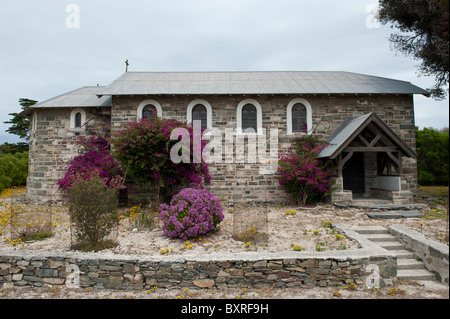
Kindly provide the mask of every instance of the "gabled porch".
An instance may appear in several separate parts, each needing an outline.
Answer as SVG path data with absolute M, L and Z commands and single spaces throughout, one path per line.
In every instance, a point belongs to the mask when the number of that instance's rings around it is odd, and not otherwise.
M 332 160 L 336 169 L 333 175 L 334 184 L 334 190 L 331 195 L 331 202 L 350 202 L 356 199 L 382 199 L 397 204 L 413 203 L 413 195 L 403 174 L 403 158 L 408 157 L 416 160 L 417 155 L 383 120 L 374 113 L 369 113 L 358 118 L 346 120 L 326 141 L 330 144 L 319 154 L 319 158 Z

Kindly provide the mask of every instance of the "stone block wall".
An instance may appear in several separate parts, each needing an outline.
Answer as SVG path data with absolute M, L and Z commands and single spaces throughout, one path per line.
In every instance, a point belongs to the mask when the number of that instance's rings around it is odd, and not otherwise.
M 76 142 L 78 136 L 86 135 L 86 130 L 70 129 L 70 114 L 73 108 L 54 108 L 50 109 L 37 109 L 37 125 L 36 129 L 30 132 L 29 146 L 29 168 L 27 182 L 27 198 L 32 201 L 36 201 L 41 203 L 61 200 L 64 195 L 59 191 L 56 183 L 58 179 L 62 178 L 66 172 L 65 168 L 70 160 L 78 154 L 78 149 Z M 100 122 L 97 120 L 91 120 L 86 128 L 100 128 Z M 91 109 L 86 108 L 86 119 L 89 120 L 94 117 Z
M 336 255 L 299 253 L 283 253 L 267 256 L 255 253 L 246 253 L 229 258 L 209 256 L 205 258 L 153 258 L 122 256 L 97 256 L 87 253 L 42 254 L 28 254 L 21 252 L 0 253 L 0 289 L 24 286 L 38 287 L 70 284 L 72 287 L 81 288 L 120 289 L 149 289 L 154 286 L 161 288 L 207 288 L 218 287 L 235 288 L 239 287 L 252 288 L 279 288 L 298 287 L 302 288 L 323 287 L 334 287 L 344 285 L 346 281 L 364 285 L 368 276 L 372 274 L 369 265 L 378 265 L 381 284 L 392 284 L 397 272 L 396 261 L 393 257 L 363 254 L 340 254 Z
M 311 104 L 314 132 L 325 139 L 336 130 L 348 117 L 357 117 L 373 111 L 382 119 L 415 150 L 415 139 L 413 97 L 409 95 L 258 95 L 221 95 L 201 96 L 197 95 L 189 96 L 185 95 L 173 96 L 159 95 L 161 96 L 114 96 L 112 102 L 112 130 L 118 129 L 128 121 L 136 119 L 138 106 L 143 100 L 150 99 L 155 100 L 161 105 L 163 117 L 186 121 L 187 117 L 186 111 L 189 104 L 194 100 L 203 99 L 211 105 L 212 111 L 212 126 L 221 129 L 224 134 L 226 129 L 235 130 L 237 125 L 236 110 L 239 103 L 246 99 L 255 99 L 262 107 L 262 125 L 267 133 L 267 141 L 269 140 L 268 129 L 278 127 L 279 137 L 278 154 L 285 153 L 295 137 L 300 135 L 287 135 L 287 105 L 294 99 L 300 97 L 305 99 Z M 292 200 L 278 183 L 277 176 L 272 174 L 266 175 L 260 173 L 258 164 L 240 163 L 226 163 L 226 158 L 224 153 L 222 163 L 210 165 L 212 183 L 209 188 L 220 198 L 231 201 L 240 201 L 265 200 L 283 202 Z M 412 192 L 418 195 L 417 173 L 415 160 L 405 159 L 403 165 L 403 177 Z M 371 171 L 377 173 L 372 162 Z M 233 155 L 236 156 L 236 148 L 234 144 Z M 374 176 L 368 176 L 369 181 Z M 369 194 L 369 186 L 366 193 Z
M 438 280 L 443 283 L 449 285 L 449 247 L 446 245 L 426 238 L 423 234 L 402 225 L 391 225 L 389 228 L 389 232 L 397 238 L 400 242 L 404 243 L 409 250 L 413 251 L 416 257 L 423 261 L 427 269 L 435 274 Z
M 382 119 L 415 150 L 415 139 L 413 97 L 409 95 L 252 95 L 229 95 L 191 96 L 185 95 L 175 96 L 160 95 L 156 96 L 114 96 L 112 100 L 111 115 L 111 129 L 117 130 L 126 122 L 136 120 L 138 105 L 146 99 L 153 99 L 161 105 L 163 117 L 186 121 L 187 117 L 186 111 L 189 104 L 196 99 L 206 100 L 212 107 L 212 125 L 224 131 L 228 129 L 236 131 L 236 110 L 239 103 L 248 98 L 256 100 L 262 107 L 262 126 L 267 132 L 267 142 L 269 138 L 269 128 L 278 128 L 279 135 L 278 154 L 285 152 L 297 135 L 287 135 L 287 106 L 293 99 L 301 97 L 307 100 L 311 105 L 314 132 L 325 138 L 331 134 L 349 117 L 356 117 L 373 111 Z M 72 108 L 37 109 L 38 118 L 37 129 L 31 133 L 30 140 L 29 176 L 27 183 L 27 195 L 29 199 L 42 202 L 62 199 L 62 194 L 57 191 L 56 181 L 63 176 L 68 160 L 77 154 L 75 143 L 77 133 L 69 128 L 69 119 Z M 224 151 L 222 163 L 210 164 L 212 182 L 209 187 L 220 199 L 230 201 L 243 201 L 264 200 L 282 202 L 288 202 L 292 199 L 278 183 L 277 176 L 273 174 L 261 174 L 258 164 L 226 162 L 227 158 Z M 403 162 L 403 179 L 407 188 L 416 195 L 418 194 L 416 160 L 406 159 Z M 87 119 L 92 117 L 91 109 L 86 107 Z M 233 156 L 236 152 L 234 145 Z

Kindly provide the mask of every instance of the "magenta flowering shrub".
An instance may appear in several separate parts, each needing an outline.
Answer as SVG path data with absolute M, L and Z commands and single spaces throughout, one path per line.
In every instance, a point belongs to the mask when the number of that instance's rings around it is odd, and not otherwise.
M 75 181 L 85 180 L 89 180 L 94 177 L 99 177 L 104 181 L 106 185 L 115 188 L 119 187 L 118 179 L 120 179 L 122 172 L 119 162 L 112 157 L 110 150 L 110 145 L 106 139 L 100 136 L 94 135 L 86 137 L 79 137 L 76 144 L 83 147 L 83 153 L 73 158 L 66 168 L 67 170 L 63 178 L 59 179 L 57 182 L 60 188 L 66 191 L 70 190 Z
M 190 145 L 190 155 L 194 154 L 193 129 L 190 125 L 171 119 L 162 119 L 158 117 L 154 117 L 147 119 L 143 119 L 137 122 L 128 122 L 123 129 L 114 133 L 112 142 L 115 148 L 114 155 L 119 161 L 129 177 L 134 181 L 140 183 L 152 183 L 159 185 L 163 199 L 166 201 L 172 196 L 171 190 L 177 186 L 191 186 L 197 188 L 201 188 L 203 183 L 209 184 L 211 180 L 209 173 L 207 164 L 205 162 L 197 163 L 173 163 L 170 157 L 170 150 L 178 141 L 170 139 L 171 131 L 176 128 L 186 128 L 189 132 L 191 140 Z M 202 141 L 201 145 L 202 151 L 207 142 Z
M 179 238 L 184 240 L 206 234 L 220 229 L 219 225 L 224 218 L 223 211 L 219 201 L 211 192 L 206 189 L 201 189 L 185 188 L 173 197 L 169 205 L 165 204 L 160 204 L 160 219 L 163 224 L 162 228 L 165 236 L 172 238 Z
M 285 190 L 293 195 L 300 204 L 311 204 L 319 202 L 329 192 L 330 188 L 329 178 L 331 171 L 327 164 L 321 163 L 318 158 L 318 154 L 327 144 L 315 136 L 309 135 L 297 139 L 292 147 L 290 147 L 287 154 L 280 157 L 278 167 L 279 181 L 280 185 L 284 186 Z

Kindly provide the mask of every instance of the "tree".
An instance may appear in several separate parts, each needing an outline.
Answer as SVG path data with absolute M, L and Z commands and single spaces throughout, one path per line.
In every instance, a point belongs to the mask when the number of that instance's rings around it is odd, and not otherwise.
M 425 128 L 419 131 L 416 127 L 416 142 L 418 158 L 417 157 L 418 175 L 418 180 L 420 185 L 448 185 L 449 163 L 449 132 L 448 128 L 442 130 L 438 130 L 431 128 Z
M 391 28 L 396 28 L 400 30 L 401 34 L 392 34 L 390 40 L 394 48 L 407 56 L 411 56 L 416 59 L 422 61 L 418 73 L 427 76 L 435 76 L 435 85 L 429 89 L 434 99 L 441 99 L 446 97 L 447 93 L 443 88 L 448 85 L 449 75 L 449 0 L 379 0 L 380 13 L 380 21 L 384 24 L 392 23 Z
M 6 124 L 13 124 L 5 131 L 9 133 L 17 135 L 22 139 L 28 140 L 29 136 L 28 135 L 29 131 L 30 121 L 26 115 L 18 113 L 9 113 L 9 115 L 13 117 L 11 120 L 3 122 Z M 21 106 L 22 111 L 37 103 L 37 101 L 25 98 L 20 98 L 19 103 Z

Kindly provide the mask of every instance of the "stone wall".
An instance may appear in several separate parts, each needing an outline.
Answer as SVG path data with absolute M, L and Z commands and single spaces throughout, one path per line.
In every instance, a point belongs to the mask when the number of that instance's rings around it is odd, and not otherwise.
M 50 109 L 37 109 L 37 125 L 36 129 L 30 132 L 29 155 L 29 166 L 27 182 L 27 198 L 32 201 L 45 202 L 57 201 L 63 199 L 63 194 L 59 191 L 56 183 L 58 179 L 62 178 L 66 172 L 65 168 L 70 160 L 78 154 L 78 149 L 76 145 L 77 136 L 82 136 L 86 134 L 86 130 L 74 129 L 70 129 L 70 115 L 72 108 L 54 108 Z M 87 128 L 100 128 L 100 122 L 96 120 L 90 120 Z M 93 118 L 90 108 L 86 108 L 86 119 L 89 120 Z
M 22 286 L 36 287 L 71 284 L 79 288 L 128 289 L 149 289 L 153 286 L 160 288 L 202 288 L 223 287 L 234 288 L 238 287 L 263 288 L 302 287 L 307 288 L 345 285 L 346 281 L 364 285 L 367 278 L 372 272 L 367 265 L 378 265 L 382 286 L 396 278 L 396 261 L 393 257 L 350 252 L 344 254 L 322 253 L 275 253 L 271 254 L 249 253 L 231 256 L 184 257 L 147 258 L 124 256 L 105 256 L 86 253 L 31 254 L 18 251 L 5 253 L 0 252 L 0 288 L 8 288 Z
M 359 243 L 360 249 L 318 252 L 298 252 L 294 251 L 272 252 L 245 252 L 226 255 L 180 256 L 157 256 L 153 257 L 75 252 L 46 252 L 42 253 L 22 251 L 0 252 L 0 288 L 10 288 L 16 286 L 28 286 L 41 287 L 45 285 L 57 285 L 70 284 L 80 288 L 131 289 L 149 289 L 153 286 L 167 288 L 203 288 L 222 287 L 235 288 L 300 287 L 305 288 L 339 286 L 351 282 L 360 285 L 365 285 L 372 280 L 381 287 L 394 285 L 397 274 L 397 258 L 393 253 L 380 247 L 344 224 L 334 224 L 334 229 Z
M 256 100 L 262 107 L 262 126 L 267 130 L 276 127 L 279 131 L 278 153 L 284 153 L 297 135 L 287 135 L 287 105 L 294 99 L 300 97 L 305 99 L 311 104 L 314 133 L 326 138 L 332 133 L 349 117 L 356 117 L 373 111 L 381 118 L 415 150 L 415 142 L 413 96 L 408 95 L 251 95 L 171 96 L 161 95 L 159 96 L 114 96 L 112 100 L 111 115 L 111 126 L 113 130 L 119 129 L 123 123 L 136 120 L 138 105 L 146 99 L 153 99 L 161 105 L 163 117 L 187 121 L 186 108 L 195 99 L 205 99 L 212 107 L 212 125 L 224 131 L 225 129 L 236 130 L 236 110 L 239 103 L 248 98 Z M 62 194 L 57 191 L 56 181 L 63 176 L 68 160 L 77 154 L 75 143 L 77 132 L 69 128 L 69 119 L 72 108 L 53 108 L 51 109 L 37 109 L 38 125 L 36 130 L 31 132 L 30 143 L 29 177 L 27 183 L 27 195 L 29 199 L 42 202 L 61 199 Z M 239 163 L 227 163 L 224 154 L 222 163 L 210 165 L 212 183 L 209 188 L 222 200 L 241 201 L 263 200 L 285 202 L 292 200 L 278 183 L 277 177 L 272 174 L 261 174 L 259 164 Z M 407 188 L 417 195 L 418 191 L 416 161 L 404 158 L 403 165 L 403 179 Z M 87 118 L 91 118 L 90 108 L 86 108 Z
M 153 99 L 161 105 L 163 117 L 186 121 L 187 117 L 186 110 L 188 105 L 194 100 L 203 99 L 211 105 L 212 111 L 212 126 L 221 129 L 224 133 L 226 129 L 235 130 L 237 125 L 236 110 L 239 103 L 245 99 L 255 99 L 262 107 L 262 125 L 267 131 L 275 126 L 279 131 L 279 141 L 278 152 L 283 154 L 291 144 L 294 138 L 301 135 L 287 135 L 287 105 L 294 99 L 300 97 L 307 100 L 311 104 L 314 132 L 325 139 L 336 130 L 348 117 L 357 117 L 373 111 L 382 119 L 415 150 L 415 131 L 413 101 L 413 97 L 409 95 L 278 95 L 259 95 L 179 96 L 114 96 L 112 102 L 112 129 L 119 129 L 123 123 L 136 119 L 138 104 L 147 99 Z M 276 176 L 272 174 L 266 175 L 260 173 L 258 164 L 238 163 L 227 163 L 224 153 L 222 164 L 209 165 L 213 181 L 209 188 L 220 198 L 232 201 L 250 200 L 288 201 L 292 200 L 278 183 Z M 403 159 L 403 178 L 411 191 L 417 195 L 418 190 L 416 164 L 415 160 Z M 375 179 L 371 176 L 376 173 L 376 167 L 368 165 L 373 174 L 367 177 L 369 182 Z M 375 166 L 377 157 L 372 155 L 370 159 L 375 158 Z M 234 145 L 233 154 L 237 152 Z M 368 195 L 370 187 L 366 187 Z M 267 142 L 269 137 L 267 132 Z
M 441 243 L 432 240 L 426 239 L 424 235 L 416 231 L 401 225 L 391 225 L 389 228 L 389 232 L 393 235 L 400 241 L 405 244 L 408 249 L 413 251 L 415 255 L 423 261 L 427 269 L 435 274 L 439 281 L 445 284 L 449 285 L 449 247 Z

